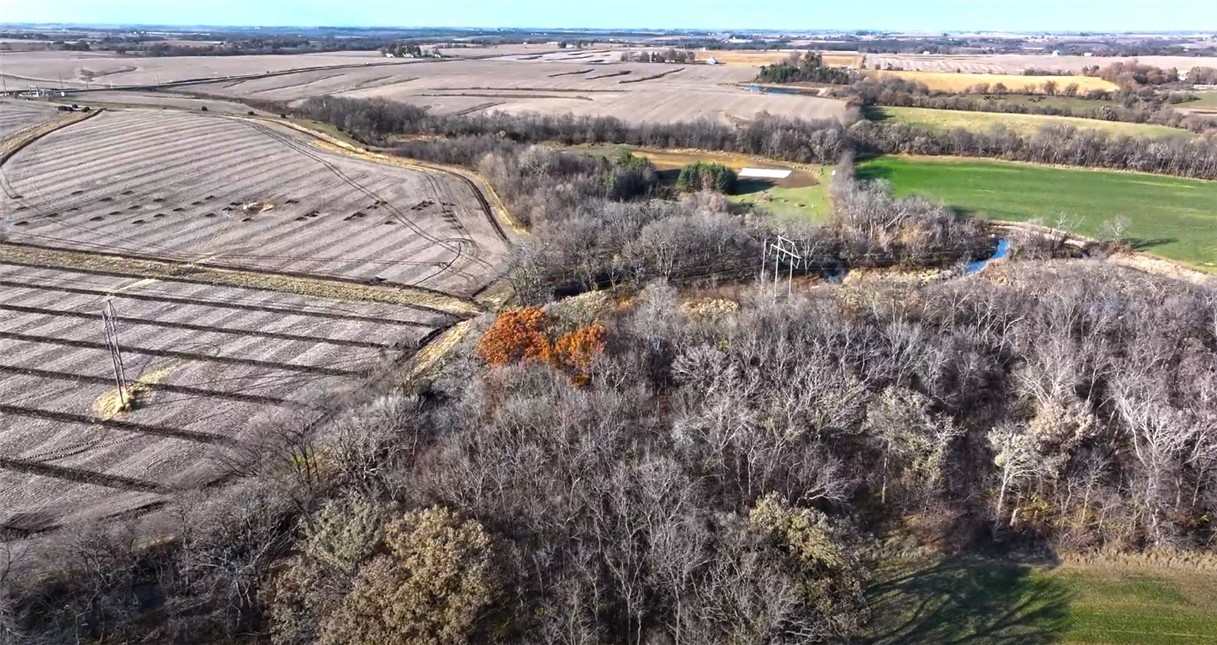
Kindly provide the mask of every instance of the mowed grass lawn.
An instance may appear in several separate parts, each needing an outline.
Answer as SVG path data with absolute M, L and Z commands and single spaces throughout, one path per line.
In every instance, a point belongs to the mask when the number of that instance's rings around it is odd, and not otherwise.
M 1196 92 L 1197 100 L 1181 104 L 1184 107 L 1194 107 L 1217 108 L 1217 90 Z
M 716 152 L 660 150 L 619 146 L 585 146 L 578 149 L 588 154 L 616 157 L 623 149 L 649 159 L 661 173 L 663 181 L 674 185 L 683 166 L 697 162 L 721 163 L 737 171 L 747 168 L 788 169 L 792 171 L 790 179 L 772 181 L 768 180 L 740 178 L 736 193 L 727 197 L 730 203 L 742 206 L 759 206 L 780 219 L 822 221 L 827 218 L 830 203 L 828 192 L 832 169 L 826 166 L 811 164 L 795 164 L 745 155 Z
M 813 167 L 803 172 L 814 177 L 817 183 L 808 185 L 788 186 L 758 180 L 740 179 L 737 193 L 728 197 L 730 203 L 744 205 L 755 205 L 767 210 L 776 217 L 790 221 L 807 220 L 818 222 L 826 220 L 830 206 L 828 187 L 831 180 L 831 167 Z M 802 185 L 807 182 L 795 182 Z
M 1212 271 L 1217 269 L 1217 182 L 1132 173 L 1060 168 L 987 160 L 910 157 L 880 157 L 859 163 L 858 178 L 890 180 L 896 195 L 918 194 L 964 212 L 1001 220 L 1020 221 L 1040 219 L 1049 226 L 1062 215 L 1071 218 L 1082 235 L 1098 236 L 1104 223 L 1120 215 L 1130 222 L 1126 238 L 1151 253 Z
M 915 643 L 1003 643 L 1113 645 L 1119 644 L 1174 645 L 1217 643 L 1217 574 L 1189 570 L 1091 566 L 1038 567 L 976 558 L 958 558 L 939 561 L 899 560 L 886 563 L 877 570 L 867 594 L 875 616 L 868 641 L 878 644 Z
M 1049 125 L 1060 125 L 1083 129 L 1099 130 L 1114 136 L 1148 137 L 1158 139 L 1186 139 L 1196 136 L 1187 130 L 1160 125 L 1129 123 L 1060 116 L 979 112 L 900 107 L 875 107 L 866 109 L 866 117 L 873 121 L 897 121 L 939 132 L 961 128 L 976 132 L 984 132 L 999 124 L 1003 125 L 1019 133 L 1030 135 Z
M 1178 104 L 1176 107 L 1189 111 L 1211 116 L 1217 113 L 1217 90 L 1196 92 L 1196 100 Z

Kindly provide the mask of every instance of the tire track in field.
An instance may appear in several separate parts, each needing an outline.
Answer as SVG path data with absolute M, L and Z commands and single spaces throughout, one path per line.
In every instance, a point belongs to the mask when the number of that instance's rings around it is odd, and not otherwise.
M 375 194 L 356 183 L 352 186 L 362 191 L 368 192 L 369 197 L 374 197 L 379 201 L 383 201 L 396 219 L 407 225 L 424 239 L 447 250 L 454 253 L 454 258 L 434 273 L 411 282 L 415 286 L 448 272 L 467 278 L 471 277 L 454 268 L 455 263 L 461 258 L 462 250 L 462 243 L 458 243 L 454 249 L 435 237 L 427 234 L 390 202 L 381 199 Z M 314 159 L 333 171 L 341 178 L 348 179 L 336 166 L 314 151 L 307 145 L 293 139 L 291 135 L 280 133 L 267 125 L 247 119 L 240 119 L 251 126 L 273 136 L 304 155 Z M 431 172 L 438 172 L 454 176 L 471 188 L 484 214 L 500 240 L 507 241 L 507 236 L 494 214 L 486 197 L 474 182 L 459 173 L 454 173 L 444 169 L 427 166 L 419 166 Z M 471 259 L 476 263 L 493 271 L 498 268 L 487 260 L 476 256 Z M 476 248 L 477 242 L 466 238 L 468 244 Z M 444 191 L 432 190 L 440 196 L 444 195 Z M 434 180 L 430 174 L 426 174 L 428 181 Z M 305 133 L 316 135 L 302 128 Z M 462 231 L 465 224 L 460 224 Z
M 459 259 L 461 253 L 459 244 L 454 248 L 438 238 L 428 233 L 412 220 L 406 216 L 394 205 L 384 200 L 376 193 L 368 189 L 345 173 L 341 168 L 310 148 L 307 144 L 301 143 L 288 134 L 279 132 L 270 126 L 255 121 L 243 120 L 248 125 L 320 164 L 349 186 L 361 192 L 371 199 L 382 201 L 395 217 L 422 238 L 452 253 Z M 489 262 L 481 261 L 488 268 L 494 268 Z

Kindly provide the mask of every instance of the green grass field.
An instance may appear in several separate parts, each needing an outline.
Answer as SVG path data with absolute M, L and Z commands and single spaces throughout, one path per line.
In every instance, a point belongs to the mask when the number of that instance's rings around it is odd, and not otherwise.
M 1118 106 L 1121 102 L 1101 99 L 1096 100 L 1058 95 L 1054 96 L 1013 94 L 1001 95 L 991 95 L 985 95 L 996 101 L 1026 105 L 1035 105 L 1049 107 L 1089 110 L 1104 106 Z
M 1180 107 L 1195 108 L 1217 108 L 1217 90 L 1196 92 L 1197 100 L 1180 104 Z
M 960 128 L 983 133 L 999 123 L 1021 134 L 1030 135 L 1048 125 L 1065 125 L 1080 129 L 1090 129 L 1102 131 L 1114 136 L 1148 137 L 1157 139 L 1176 138 L 1184 139 L 1196 136 L 1186 130 L 1164 126 L 1045 115 L 1011 114 L 898 107 L 873 107 L 866 110 L 867 118 L 874 121 L 897 121 L 939 132 Z
M 314 120 L 294 117 L 288 120 L 298 125 L 327 134 L 346 143 L 356 146 L 362 149 L 364 145 L 332 124 Z
M 887 562 L 876 573 L 868 594 L 874 617 L 869 641 L 878 644 L 915 643 L 1001 643 L 1114 645 L 1118 644 L 1173 645 L 1217 642 L 1217 575 L 1183 570 L 1090 566 L 1067 566 L 1051 569 L 976 558 L 959 558 L 940 561 L 906 560 Z
M 818 182 L 814 185 L 798 187 L 787 187 L 744 179 L 740 180 L 737 193 L 729 197 L 730 203 L 744 205 L 756 205 L 769 211 L 776 217 L 783 219 L 821 221 L 827 217 L 830 205 L 828 190 L 831 168 L 821 166 L 814 174 Z
M 674 186 L 681 167 L 694 162 L 721 163 L 738 171 L 747 167 L 784 168 L 793 170 L 789 180 L 774 181 L 747 179 L 739 179 L 736 194 L 728 196 L 728 202 L 738 206 L 756 206 L 765 209 L 780 219 L 822 221 L 827 217 L 830 203 L 827 190 L 831 179 L 831 167 L 811 164 L 792 164 L 775 160 L 731 153 L 657 150 L 624 146 L 602 145 L 598 146 L 581 146 L 574 149 L 588 155 L 614 157 L 626 150 L 651 160 L 660 172 L 664 183 Z
M 919 194 L 964 212 L 1001 220 L 1020 221 L 1040 219 L 1048 225 L 1061 216 L 1069 217 L 1082 235 L 1098 236 L 1104 223 L 1120 215 L 1130 221 L 1126 239 L 1149 252 L 1211 271 L 1217 268 L 1217 182 L 1132 173 L 1082 170 L 995 161 L 948 158 L 882 157 L 859 163 L 858 178 L 890 180 L 896 195 Z

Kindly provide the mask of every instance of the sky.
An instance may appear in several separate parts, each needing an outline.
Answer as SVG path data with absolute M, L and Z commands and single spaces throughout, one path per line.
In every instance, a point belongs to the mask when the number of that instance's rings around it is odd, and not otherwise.
M 0 0 L 0 22 L 246 26 L 364 26 L 640 28 L 743 29 L 872 29 L 914 31 L 978 30 L 993 31 L 1217 31 L 1217 13 L 1211 0 L 920 0 L 394 0 L 388 2 L 359 0 Z

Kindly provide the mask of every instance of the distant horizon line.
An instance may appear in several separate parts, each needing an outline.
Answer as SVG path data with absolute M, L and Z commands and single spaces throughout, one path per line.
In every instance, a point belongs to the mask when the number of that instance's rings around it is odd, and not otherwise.
M 627 27 L 555 27 L 533 26 L 491 27 L 485 26 L 387 25 L 276 25 L 254 24 L 206 24 L 117 22 L 113 23 L 95 22 L 0 22 L 0 28 L 46 28 L 51 27 L 74 28 L 172 28 L 185 30 L 192 29 L 283 29 L 430 30 L 443 31 L 523 31 L 585 33 L 630 31 L 635 32 L 745 33 L 802 34 L 822 34 L 868 32 L 887 34 L 962 34 L 967 33 L 1025 35 L 1217 35 L 1217 30 L 1194 30 L 1182 29 L 1160 30 L 1111 30 L 1077 29 L 1003 30 L 972 28 L 934 29 L 911 29 L 907 30 L 866 27 L 805 29 L 749 28 Z

